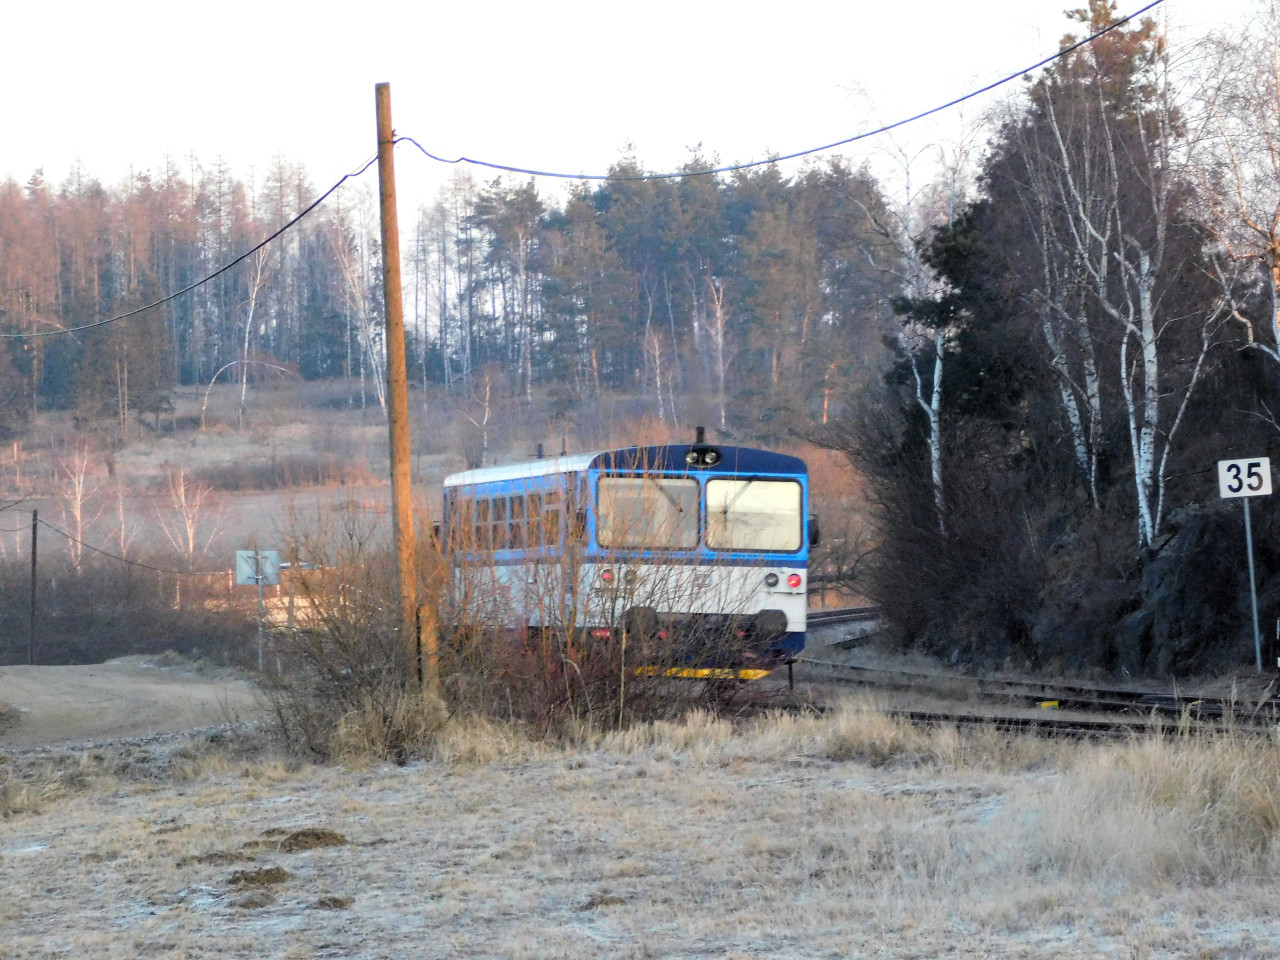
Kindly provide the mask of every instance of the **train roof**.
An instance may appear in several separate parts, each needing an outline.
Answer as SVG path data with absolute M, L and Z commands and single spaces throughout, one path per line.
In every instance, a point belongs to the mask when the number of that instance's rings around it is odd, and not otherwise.
M 790 455 L 752 448 L 705 444 L 700 445 L 676 444 L 644 447 L 632 447 L 524 461 L 460 472 L 447 476 L 443 482 L 446 487 L 508 481 L 595 469 L 672 471 L 716 474 L 751 473 L 804 474 L 808 471 L 803 460 Z M 699 449 L 713 448 L 720 453 L 720 462 L 714 466 L 689 468 L 685 456 L 695 446 Z
M 599 452 L 568 456 L 550 457 L 464 471 L 447 476 L 444 481 L 444 487 L 506 481 L 523 478 L 582 471 L 588 468 Z

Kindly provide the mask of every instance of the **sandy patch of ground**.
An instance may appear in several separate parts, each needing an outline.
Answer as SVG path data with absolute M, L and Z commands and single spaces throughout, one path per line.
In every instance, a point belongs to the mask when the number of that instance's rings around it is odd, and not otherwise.
M 155 661 L 140 657 L 128 657 L 102 664 L 77 666 L 12 666 L 0 668 L 0 704 L 5 705 L 0 726 L 0 749 L 12 750 L 40 746 L 147 736 L 209 727 L 257 717 L 262 709 L 249 683 L 230 677 L 207 677 L 180 669 L 153 665 Z

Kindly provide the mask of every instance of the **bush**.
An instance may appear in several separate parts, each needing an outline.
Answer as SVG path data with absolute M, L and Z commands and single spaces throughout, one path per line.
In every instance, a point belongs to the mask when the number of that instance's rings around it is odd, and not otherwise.
M 627 622 L 621 603 L 607 628 L 583 629 L 557 580 L 542 577 L 521 602 L 540 611 L 543 627 L 517 630 L 498 626 L 517 622 L 508 597 L 489 565 L 469 566 L 456 578 L 429 537 L 419 535 L 419 600 L 440 622 L 424 623 L 423 629 L 438 636 L 439 699 L 421 692 L 413 638 L 403 635 L 397 612 L 395 571 L 384 528 L 354 503 L 307 519 L 296 517 L 287 556 L 295 563 L 296 627 L 273 637 L 273 653 L 280 665 L 279 676 L 261 678 L 275 711 L 280 733 L 290 749 L 324 760 L 362 755 L 397 761 L 428 752 L 446 717 L 489 718 L 511 724 L 538 736 L 618 728 L 653 719 L 676 720 L 692 709 L 736 710 L 760 697 L 759 689 L 724 678 L 674 679 L 668 672 L 694 666 L 734 663 L 745 642 L 731 618 L 673 642 L 659 635 L 656 623 Z M 570 558 L 559 573 L 573 583 L 577 572 Z
M 247 597 L 230 587 L 228 575 L 182 576 L 123 564 L 111 559 L 85 560 L 78 571 L 67 559 L 40 560 L 37 583 L 36 662 L 42 664 L 94 664 L 119 656 L 160 653 L 169 650 L 196 658 L 205 657 L 224 664 L 241 660 L 256 629 L 255 613 Z M 8 601 L 0 605 L 0 664 L 27 663 L 30 620 L 30 561 L 12 561 L 0 564 L 0 596 Z M 156 567 L 164 566 L 165 559 L 152 558 Z
M 273 633 L 272 652 L 279 671 L 259 680 L 275 712 L 278 730 L 289 750 L 323 760 L 365 756 L 402 762 L 410 755 L 423 752 L 445 715 L 435 695 L 421 691 L 411 638 L 402 636 L 396 596 L 396 573 L 385 530 L 356 503 L 350 501 L 335 510 L 319 510 L 312 516 L 294 515 L 285 554 L 291 565 L 291 589 L 295 597 L 294 626 Z M 432 579 L 432 567 L 424 568 L 422 598 L 429 600 L 424 587 Z
M 335 453 L 317 453 L 274 457 L 269 460 L 246 460 L 212 465 L 189 470 L 188 475 L 193 482 L 221 491 L 257 491 L 283 489 L 298 487 L 369 483 L 375 480 L 363 464 L 341 457 Z

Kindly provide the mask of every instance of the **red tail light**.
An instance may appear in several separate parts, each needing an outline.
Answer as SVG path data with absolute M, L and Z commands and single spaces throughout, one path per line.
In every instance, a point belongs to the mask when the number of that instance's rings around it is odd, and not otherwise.
M 604 569 L 600 574 L 600 578 L 606 585 L 612 582 L 614 578 L 614 572 L 610 569 Z
M 796 573 L 793 573 L 787 577 L 787 585 L 792 588 L 797 588 L 801 586 L 802 578 L 800 574 Z
M 590 634 L 593 639 L 608 639 L 611 635 L 611 631 L 606 628 L 597 628 L 590 631 Z

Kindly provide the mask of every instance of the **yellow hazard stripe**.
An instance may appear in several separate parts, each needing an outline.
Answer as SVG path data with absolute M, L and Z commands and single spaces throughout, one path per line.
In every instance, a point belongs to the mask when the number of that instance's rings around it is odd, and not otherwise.
M 653 667 L 642 667 L 635 671 L 636 676 L 651 677 L 660 675 L 673 678 L 692 679 L 730 679 L 757 680 L 768 676 L 771 671 L 760 669 L 702 668 L 672 668 L 664 669 Z
M 1046 700 L 1038 703 L 1038 707 L 1041 709 L 1055 709 L 1059 707 L 1059 700 Z

